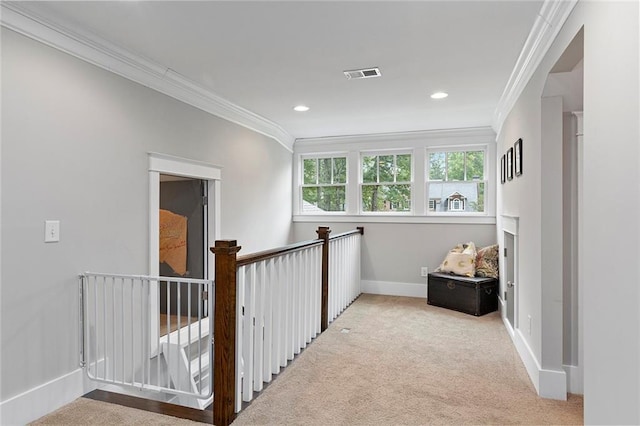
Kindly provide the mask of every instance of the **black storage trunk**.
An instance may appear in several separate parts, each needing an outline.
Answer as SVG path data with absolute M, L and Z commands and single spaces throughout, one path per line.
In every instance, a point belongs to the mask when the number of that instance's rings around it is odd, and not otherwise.
M 428 292 L 427 303 L 431 305 L 447 308 L 478 316 L 486 314 L 497 310 L 498 306 L 497 291 L 498 293 L 498 283 L 497 279 L 476 277 L 472 278 L 440 273 L 430 273 L 428 276 Z

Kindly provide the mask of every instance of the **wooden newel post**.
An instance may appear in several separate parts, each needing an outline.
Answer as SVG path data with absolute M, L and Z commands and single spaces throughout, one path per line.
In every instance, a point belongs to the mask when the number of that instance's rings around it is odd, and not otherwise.
M 235 345 L 236 333 L 236 277 L 237 267 L 236 260 L 237 252 L 241 249 L 236 240 L 217 240 L 211 250 L 215 255 L 215 295 L 214 348 L 214 388 L 213 411 L 213 424 L 220 426 L 228 426 L 235 418 L 235 395 L 236 349 Z
M 328 288 L 329 266 L 329 235 L 331 231 L 329 227 L 319 227 L 317 231 L 318 237 L 319 239 L 323 240 L 322 257 L 322 288 L 321 311 L 321 332 L 324 332 L 328 327 L 328 295 L 329 297 Z

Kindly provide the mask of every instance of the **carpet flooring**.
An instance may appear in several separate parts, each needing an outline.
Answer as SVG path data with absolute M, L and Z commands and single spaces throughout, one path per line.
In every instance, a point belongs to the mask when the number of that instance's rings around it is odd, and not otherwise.
M 321 335 L 288 366 L 234 421 L 233 426 L 252 425 L 450 425 L 473 424 L 527 424 L 546 425 L 583 423 L 583 401 L 582 396 L 570 395 L 567 401 L 546 400 L 538 397 L 497 312 L 480 317 L 476 317 L 427 305 L 424 299 L 363 294 Z M 189 421 L 81 398 L 34 423 L 38 425 L 151 424 L 194 424 Z
M 554 401 L 538 397 L 497 312 L 480 317 L 473 316 L 427 305 L 424 299 L 370 295 L 364 294 L 353 304 L 261 394 L 251 405 L 238 415 L 233 425 L 402 425 L 521 424 L 583 424 L 583 397 L 571 395 L 567 401 Z

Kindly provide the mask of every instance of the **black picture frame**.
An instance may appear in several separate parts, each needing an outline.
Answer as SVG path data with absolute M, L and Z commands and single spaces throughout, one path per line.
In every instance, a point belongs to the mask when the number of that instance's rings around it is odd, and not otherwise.
M 519 176 L 522 175 L 522 139 L 520 138 L 515 142 L 514 147 L 514 168 L 515 176 Z
M 506 176 L 509 181 L 513 179 L 513 158 L 514 150 L 512 146 L 507 152 L 506 157 L 506 172 L 507 170 Z
M 501 171 L 500 180 L 501 184 L 504 184 L 506 181 L 506 157 L 504 154 L 501 158 L 500 171 Z

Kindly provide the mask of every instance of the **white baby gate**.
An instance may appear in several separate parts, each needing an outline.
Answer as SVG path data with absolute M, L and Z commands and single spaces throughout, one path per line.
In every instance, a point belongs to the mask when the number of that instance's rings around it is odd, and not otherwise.
M 178 395 L 183 403 L 201 408 L 209 404 L 213 394 L 213 314 L 207 310 L 213 307 L 214 283 L 210 280 L 169 277 L 94 273 L 80 274 L 81 328 L 81 363 L 90 379 L 98 382 L 142 390 L 148 390 Z M 160 306 L 165 307 L 165 312 L 160 314 Z

